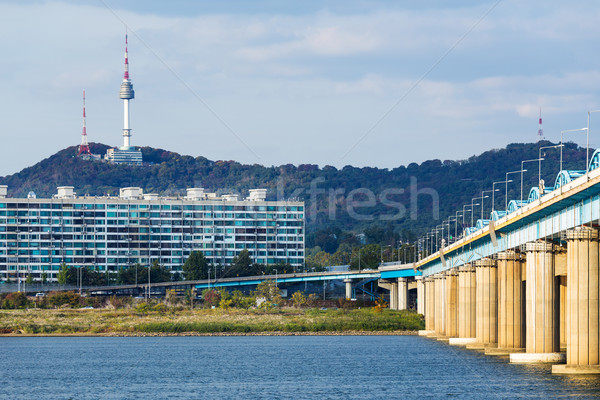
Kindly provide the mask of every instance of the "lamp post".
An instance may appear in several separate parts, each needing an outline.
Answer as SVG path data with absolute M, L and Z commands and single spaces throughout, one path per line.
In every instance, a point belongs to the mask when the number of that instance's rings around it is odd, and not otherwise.
M 458 236 L 457 232 L 458 220 L 458 215 L 461 214 L 462 214 L 463 220 L 463 226 L 464 224 L 464 212 L 462 211 L 456 211 L 455 216 L 455 241 Z
M 361 247 L 359 247 L 359 265 L 358 263 L 359 270 L 359 274 L 361 271 Z
M 506 175 L 505 182 L 505 209 L 507 212 L 508 208 L 508 184 L 509 180 L 508 179 L 508 175 L 518 173 L 522 172 L 520 171 L 522 170 L 519 170 L 515 171 L 508 172 L 504 175 Z M 512 180 L 509 181 L 512 182 Z
M 464 205 L 463 208 L 463 229 L 464 227 L 465 222 L 464 220 L 465 214 L 466 210 L 465 212 L 465 207 L 470 207 L 468 204 L 466 205 Z M 473 209 L 471 207 L 470 211 Z
M 385 246 L 380 246 L 381 260 L 381 264 L 385 263 L 384 262 L 384 258 L 383 253 L 384 255 L 383 249 L 387 247 L 393 247 L 390 245 L 383 245 Z
M 586 175 L 588 174 L 589 170 L 589 164 L 590 160 L 589 159 L 589 143 L 590 123 L 590 117 L 592 113 L 600 112 L 600 110 L 592 110 L 587 112 L 587 131 L 586 152 Z
M 563 137 L 564 133 L 572 133 L 577 132 L 588 131 L 588 127 L 584 128 L 565 130 L 561 131 L 561 144 L 562 146 L 563 144 Z M 560 157 L 560 171 L 564 170 L 563 169 L 563 147 L 561 146 Z M 586 171 L 587 169 L 587 164 L 586 166 Z M 589 134 L 588 132 L 588 136 L 589 138 Z
M 493 182 L 492 197 L 492 212 L 494 211 L 495 207 L 495 191 L 500 191 L 500 189 L 495 189 L 495 185 L 498 184 L 504 183 L 506 184 L 510 182 L 512 182 L 512 180 L 507 180 L 503 181 Z
M 539 162 L 538 169 L 538 184 L 541 184 L 541 168 L 542 154 L 542 150 L 545 149 L 557 148 L 561 148 L 561 152 L 564 145 L 562 143 L 558 145 L 547 146 L 543 146 L 539 148 L 539 153 L 538 157 Z M 562 169 L 562 164 L 561 166 L 561 171 Z
M 448 235 L 447 233 L 448 241 L 447 243 L 449 246 L 450 242 L 450 225 L 451 221 L 455 221 L 455 226 L 456 228 L 456 224 L 457 218 L 452 216 L 450 217 L 449 217 L 447 221 L 448 221 Z M 456 232 L 456 229 L 455 230 Z
M 491 190 L 482 191 L 481 211 L 481 218 L 483 221 L 484 217 L 484 203 L 483 198 L 486 198 L 490 196 L 488 196 L 482 197 L 486 194 L 484 193 L 492 193 L 492 197 L 493 195 L 494 190 L 493 189 Z M 492 205 L 492 209 L 493 211 L 493 207 Z
M 474 226 L 474 217 L 473 208 L 476 204 L 477 205 L 483 204 L 483 199 L 488 197 L 490 196 L 485 196 L 481 195 L 483 196 L 479 196 L 472 199 L 471 208 L 471 226 Z M 474 204 L 473 201 L 480 199 L 481 199 L 481 203 Z
M 520 207 L 522 206 L 523 200 L 523 172 L 527 171 L 525 170 L 524 169 L 524 164 L 530 162 L 540 161 L 544 159 L 542 158 L 537 159 L 525 160 L 521 162 L 521 185 L 520 200 L 521 202 Z

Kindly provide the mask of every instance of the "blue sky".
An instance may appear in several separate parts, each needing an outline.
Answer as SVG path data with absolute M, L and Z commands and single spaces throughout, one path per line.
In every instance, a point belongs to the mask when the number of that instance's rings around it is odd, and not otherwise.
M 0 147 L 0 175 L 12 174 L 67 146 L 79 143 L 81 130 L 81 90 L 87 89 L 88 140 L 114 145 L 121 144 L 122 104 L 117 96 L 122 76 L 124 23 L 129 27 L 131 76 L 137 94 L 131 105 L 132 144 L 158 147 L 195 156 L 268 165 L 312 163 L 321 165 L 394 167 L 431 159 L 460 159 L 513 142 L 536 141 L 538 111 L 542 107 L 546 139 L 559 140 L 560 130 L 585 127 L 587 110 L 600 108 L 600 45 L 600 4 L 593 1 L 421 1 L 409 2 L 387 1 L 140 1 L 0 1 L 0 49 L 1 131 L 4 146 Z M 591 144 L 600 147 L 600 113 L 592 116 Z M 569 139 L 585 144 L 585 135 L 573 134 Z

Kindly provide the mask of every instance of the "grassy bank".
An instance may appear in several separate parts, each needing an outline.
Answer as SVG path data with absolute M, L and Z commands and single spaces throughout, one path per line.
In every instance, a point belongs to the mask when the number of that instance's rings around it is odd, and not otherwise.
M 420 316 L 412 312 L 384 310 L 376 313 L 373 309 L 335 310 L 302 309 L 264 310 L 229 310 L 215 309 L 154 311 L 143 313 L 132 310 L 100 310 L 66 309 L 50 310 L 31 309 L 27 310 L 0 310 L 0 334 L 9 335 L 122 335 L 157 334 L 230 334 L 281 333 L 323 333 L 415 331 L 424 327 Z

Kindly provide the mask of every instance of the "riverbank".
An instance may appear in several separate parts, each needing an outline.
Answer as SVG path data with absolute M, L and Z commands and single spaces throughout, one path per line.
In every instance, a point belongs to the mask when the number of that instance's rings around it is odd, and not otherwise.
M 372 309 L 332 310 L 306 309 L 248 310 L 199 309 L 195 310 L 176 309 L 162 311 L 140 312 L 133 309 L 120 310 L 102 309 L 87 310 L 81 309 L 62 309 L 50 310 L 31 309 L 27 310 L 0 310 L 0 335 L 6 336 L 179 336 L 268 335 L 272 336 L 291 335 L 347 335 L 384 334 L 388 335 L 413 334 L 424 326 L 421 316 L 412 312 L 385 310 L 377 312 Z

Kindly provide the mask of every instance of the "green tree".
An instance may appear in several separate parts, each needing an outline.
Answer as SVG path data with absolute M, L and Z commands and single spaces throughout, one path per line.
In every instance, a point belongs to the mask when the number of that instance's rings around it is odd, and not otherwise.
M 239 254 L 234 257 L 230 266 L 224 271 L 223 276 L 224 277 L 250 276 L 259 274 L 259 269 L 257 264 L 253 264 L 249 251 L 247 249 L 243 249 Z
M 381 249 L 380 245 L 376 244 L 370 244 L 358 249 L 358 248 L 353 252 L 351 261 L 350 266 L 351 269 L 355 270 L 359 269 L 359 263 L 361 269 L 375 269 L 379 266 L 381 259 Z M 358 262 L 360 257 L 360 263 Z
M 185 280 L 200 280 L 207 279 L 209 264 L 203 253 L 199 251 L 193 251 L 185 262 L 183 266 L 183 274 Z
M 264 297 L 267 301 L 271 301 L 279 295 L 279 290 L 273 280 L 267 280 L 258 284 L 253 294 L 257 297 Z
M 48 274 L 44 271 L 41 276 L 42 282 L 43 283 L 47 283 Z
M 68 266 L 64 263 L 62 263 L 58 273 L 57 276 L 57 280 L 59 284 L 64 285 L 67 283 L 68 278 L 69 274 L 69 270 Z
M 29 273 L 26 278 L 25 283 L 29 285 L 33 283 L 34 281 L 33 282 L 33 277 L 31 273 Z
M 171 281 L 171 274 L 168 268 L 164 266 L 159 264 L 157 260 L 155 260 L 150 268 L 151 282 L 167 282 Z

